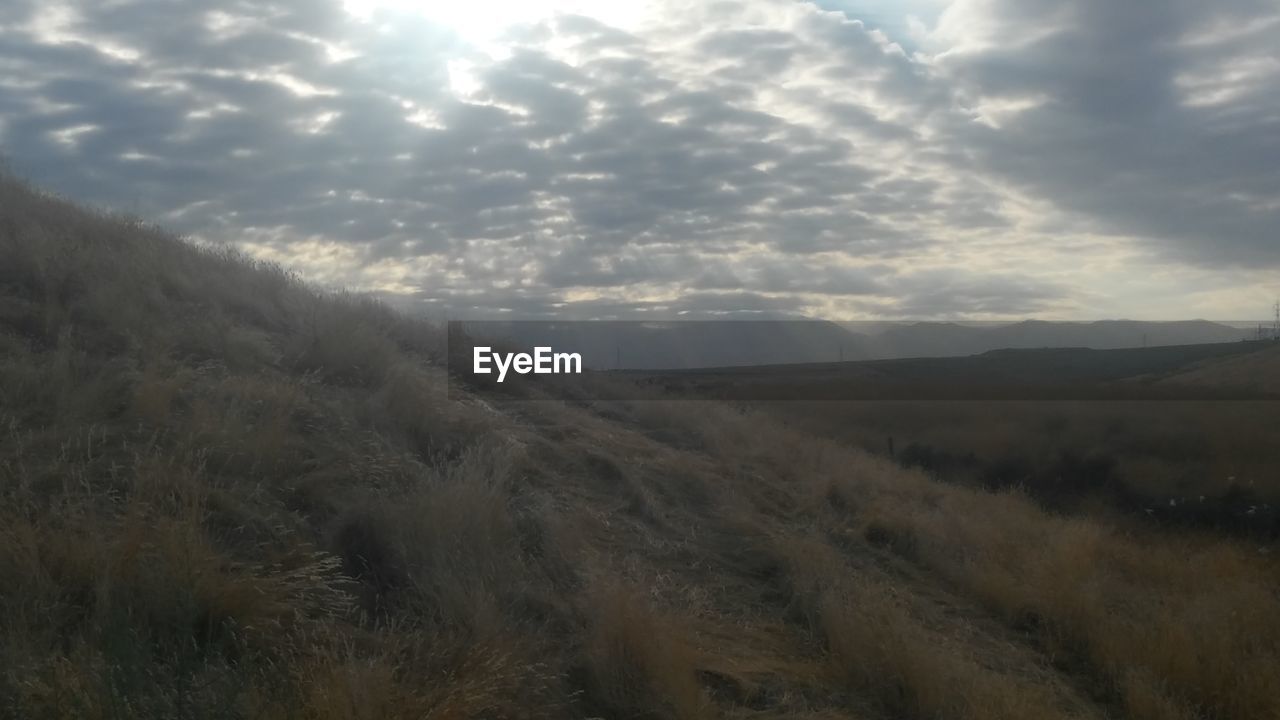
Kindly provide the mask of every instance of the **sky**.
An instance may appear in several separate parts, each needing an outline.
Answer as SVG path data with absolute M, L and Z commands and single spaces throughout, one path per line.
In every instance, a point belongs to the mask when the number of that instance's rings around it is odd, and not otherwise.
M 230 243 L 325 286 L 377 293 L 399 306 L 438 317 L 807 317 L 831 319 L 1262 319 L 1280 293 L 1280 10 L 1280 0 L 906 0 L 689 2 L 572 0 L 310 0 L 112 1 L 6 0 L 0 7 L 0 150 L 12 172 L 70 198 L 139 215 L 201 242 Z

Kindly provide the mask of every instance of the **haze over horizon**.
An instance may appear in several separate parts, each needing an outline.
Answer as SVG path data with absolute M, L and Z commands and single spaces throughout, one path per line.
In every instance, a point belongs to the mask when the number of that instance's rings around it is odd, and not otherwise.
M 199 5 L 146 0 L 107 3 L 15 1 L 0 9 L 0 146 L 15 173 L 74 199 L 126 210 L 206 242 L 232 242 L 254 257 L 281 262 L 320 283 L 373 292 L 421 312 L 473 317 L 805 316 L 836 320 L 891 318 L 944 320 L 1269 319 L 1280 285 L 1280 51 L 1280 5 L 1272 0 L 1143 3 L 952 0 L 701 3 L 574 1 L 420 3 L 407 0 L 215 1 Z

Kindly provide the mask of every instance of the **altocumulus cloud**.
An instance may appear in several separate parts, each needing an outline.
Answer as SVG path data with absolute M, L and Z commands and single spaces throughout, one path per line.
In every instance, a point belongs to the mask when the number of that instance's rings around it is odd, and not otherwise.
M 509 23 L 480 39 L 432 12 L 347 7 L 335 0 L 139 2 L 8 2 L 0 12 L 0 145 L 17 171 L 71 196 L 134 211 L 207 241 L 236 243 L 254 255 L 287 263 L 319 281 L 378 292 L 412 307 L 467 316 L 813 315 L 831 317 L 1244 316 L 1266 307 L 1280 263 L 1280 58 L 1280 10 L 1274 2 L 955 0 L 927 16 L 875 27 L 860 21 L 856 2 L 831 11 L 802 2 L 654 3 L 622 20 L 548 10 Z

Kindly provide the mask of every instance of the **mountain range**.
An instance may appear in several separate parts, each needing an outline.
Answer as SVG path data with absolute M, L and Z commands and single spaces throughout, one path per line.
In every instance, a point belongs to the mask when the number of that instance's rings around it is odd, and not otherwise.
M 1073 347 L 1104 349 L 1231 342 L 1246 339 L 1249 332 L 1229 325 L 1201 320 L 1163 322 L 1122 320 L 1086 322 L 1055 322 L 1031 320 L 1004 324 L 936 322 L 846 324 L 824 321 L 735 320 L 731 321 L 644 322 L 640 321 L 522 322 L 488 322 L 466 323 L 467 332 L 475 337 L 507 340 L 517 346 L 549 345 L 558 351 L 582 353 L 585 366 L 597 369 L 671 369 L 974 355 L 998 349 L 1052 348 Z

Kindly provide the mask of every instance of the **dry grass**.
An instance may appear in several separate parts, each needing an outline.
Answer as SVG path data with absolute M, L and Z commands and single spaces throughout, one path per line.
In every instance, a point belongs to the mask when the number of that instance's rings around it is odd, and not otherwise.
M 948 655 L 945 639 L 920 634 L 920 623 L 901 619 L 875 584 L 840 589 L 849 572 L 837 569 L 829 540 L 846 547 L 874 547 L 923 569 L 986 606 L 1009 627 L 1032 636 L 1046 657 L 1080 675 L 1078 682 L 1133 717 L 1259 718 L 1280 715 L 1280 598 L 1277 594 L 1278 567 L 1254 546 L 1220 538 L 1126 529 L 1095 517 L 1055 515 L 1017 491 L 991 492 L 940 483 L 891 463 L 813 437 L 761 413 L 714 410 L 715 423 L 683 407 L 680 414 L 649 406 L 643 414 L 718 436 L 705 442 L 728 463 L 750 469 L 758 486 L 741 490 L 753 511 L 784 519 L 781 552 L 801 619 L 835 649 L 849 648 L 851 680 L 884 686 L 887 676 L 904 683 L 890 701 L 897 712 L 930 716 L 1048 716 L 1041 688 L 998 675 L 971 681 L 973 663 Z M 796 528 L 821 534 L 797 546 Z
M 1114 707 L 1135 718 L 1264 718 L 1280 713 L 1280 615 L 1274 566 L 1238 543 L 1123 532 L 1093 519 L 1049 515 L 1025 497 L 947 486 L 769 418 L 723 405 L 650 402 L 608 407 L 554 402 L 543 412 L 494 410 L 463 393 L 445 394 L 441 332 L 359 297 L 315 291 L 284 270 L 223 249 L 195 247 L 137 222 L 80 209 L 6 179 L 0 184 L 0 718 L 587 718 L 834 717 L 997 718 L 1101 716 L 1073 687 L 1096 682 Z M 1052 660 L 1085 668 L 1059 674 Z
M 0 441 L 0 573 L 0 710 L 22 717 L 562 717 L 573 691 L 548 630 L 547 578 L 523 558 L 503 449 L 460 434 L 474 411 L 444 405 L 438 332 L 359 297 L 316 293 L 287 272 L 222 249 L 189 246 L 155 228 L 77 208 L 6 179 L 0 182 L 0 395 L 5 413 Z
M 799 427 L 756 412 L 682 404 L 642 403 L 636 417 L 703 436 L 699 442 L 752 482 L 737 491 L 750 511 L 782 519 L 782 544 L 797 543 L 795 532 L 815 532 L 840 544 L 879 548 L 922 568 L 981 603 L 1011 628 L 1033 637 L 1045 656 L 1081 676 L 1078 682 L 1133 717 L 1257 718 L 1280 715 L 1280 603 L 1277 566 L 1253 546 L 1226 539 L 1121 528 L 1101 518 L 1053 514 L 1019 491 L 992 492 L 946 484 L 804 433 Z M 974 679 L 973 658 L 949 657 L 945 640 L 921 634 L 918 622 L 897 618 L 874 584 L 853 590 L 838 587 L 849 574 L 833 565 L 834 551 L 821 538 L 779 553 L 790 570 L 793 609 L 832 649 L 847 648 L 851 680 L 885 688 L 887 676 L 899 678 L 899 690 L 886 692 L 894 711 L 929 716 L 1045 716 L 1053 714 L 1036 684 L 998 674 Z
M 815 538 L 774 538 L 774 551 L 787 572 L 792 600 L 792 611 L 821 638 L 828 651 L 829 672 L 841 683 L 875 695 L 893 715 L 926 718 L 1071 718 L 1052 689 L 1031 680 L 986 666 L 980 656 L 962 642 L 926 625 L 894 586 L 875 575 L 852 573 L 836 549 Z
M 699 719 L 713 716 L 711 705 L 695 674 L 701 661 L 687 638 L 688 629 L 653 608 L 640 588 L 611 584 L 593 590 L 587 599 L 591 620 L 583 655 L 589 700 L 605 717 Z
M 1271 430 L 1280 419 L 1280 403 L 1265 401 L 1060 402 L 841 402 L 778 404 L 775 413 L 811 433 L 826 435 L 877 454 L 887 454 L 889 438 L 894 439 L 897 458 L 905 464 L 921 468 L 942 479 L 987 488 L 1022 487 L 1046 505 L 1073 511 L 1093 499 L 1137 513 L 1153 507 L 1157 520 L 1165 516 L 1203 527 L 1257 529 L 1264 517 L 1229 517 L 1228 509 L 1242 514 L 1251 505 L 1280 505 L 1280 485 L 1273 470 L 1280 458 Z M 1202 504 L 1199 522 L 1188 505 L 1169 510 L 1169 499 Z M 1251 362 L 1276 362 L 1277 353 L 1250 355 Z M 1214 501 L 1229 500 L 1232 506 L 1213 516 Z
M 1275 592 L 1276 569 L 1249 548 L 1224 540 L 1174 538 L 1154 533 L 1135 536 L 1088 518 L 1054 516 L 1017 493 L 990 494 L 899 474 L 892 483 L 874 472 L 847 478 L 849 494 L 861 498 L 852 520 L 860 524 L 864 535 L 955 583 L 1004 617 L 1013 627 L 1033 628 L 1051 654 L 1083 658 L 1135 717 L 1196 716 L 1231 718 L 1269 717 L 1280 711 L 1276 694 L 1280 668 L 1280 604 Z

